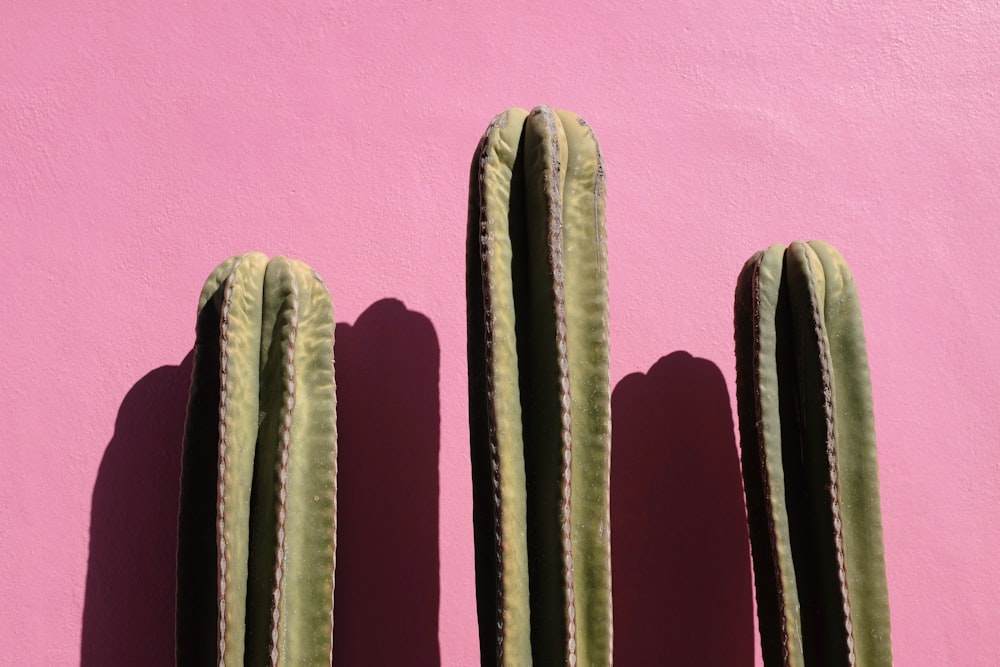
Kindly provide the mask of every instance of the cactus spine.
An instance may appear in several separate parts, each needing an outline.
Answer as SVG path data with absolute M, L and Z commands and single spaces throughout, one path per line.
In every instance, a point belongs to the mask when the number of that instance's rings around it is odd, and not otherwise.
M 195 360 L 184 445 L 178 559 L 177 664 L 317 664 L 330 661 L 332 643 L 333 577 L 335 562 L 336 482 L 335 391 L 333 369 L 333 313 L 329 293 L 315 272 L 302 262 L 252 253 L 228 259 L 210 275 L 201 294 L 196 332 Z
M 604 175 L 600 152 L 591 128 L 575 114 L 539 107 L 529 112 L 513 108 L 494 118 L 481 141 L 471 174 L 467 280 L 469 327 L 470 414 L 480 634 L 483 663 L 503 665 L 554 664 L 611 665 L 612 643 L 609 502 L 610 420 L 606 238 L 604 212 Z
M 891 666 L 891 647 L 870 379 L 855 281 L 841 255 L 827 243 L 815 242 L 776 245 L 754 255 L 745 265 L 737 283 L 735 311 L 738 410 L 761 639 L 765 664 L 798 667 L 805 665 L 855 665 L 867 667 Z

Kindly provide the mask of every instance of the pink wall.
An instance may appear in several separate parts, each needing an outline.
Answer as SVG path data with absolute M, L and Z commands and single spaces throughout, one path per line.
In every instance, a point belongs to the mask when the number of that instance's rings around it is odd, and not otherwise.
M 1000 598 L 1000 328 L 997 212 L 1000 208 L 1000 10 L 990 3 L 797 1 L 668 2 L 646 10 L 605 2 L 513 2 L 476 8 L 465 2 L 145 3 L 53 0 L 0 10 L 0 308 L 0 399 L 5 460 L 0 473 L 0 663 L 13 664 L 169 664 L 178 449 L 197 294 L 217 261 L 248 248 L 297 256 L 311 262 L 330 284 L 340 326 L 344 416 L 344 558 L 338 584 L 338 651 L 359 656 L 409 632 L 417 659 L 467 666 L 477 662 L 467 424 L 463 262 L 468 167 L 476 142 L 492 115 L 508 106 L 546 104 L 576 110 L 596 128 L 607 160 L 615 407 L 616 640 L 621 664 L 647 664 L 665 646 L 685 664 L 703 649 L 729 665 L 753 665 L 756 642 L 732 423 L 734 371 L 731 300 L 736 274 L 750 253 L 773 242 L 822 237 L 841 247 L 860 282 L 873 373 L 895 653 L 899 665 L 987 665 L 1000 654 L 996 601 Z M 377 528 L 407 524 L 402 534 Z

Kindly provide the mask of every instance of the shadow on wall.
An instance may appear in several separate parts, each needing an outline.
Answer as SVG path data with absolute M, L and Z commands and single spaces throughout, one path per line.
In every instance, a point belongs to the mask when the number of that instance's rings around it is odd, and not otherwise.
M 409 310 L 398 300 L 384 299 L 370 306 L 352 326 L 340 322 L 336 329 L 335 357 L 338 404 L 338 535 L 334 638 L 334 665 L 439 665 L 438 627 L 439 593 L 438 514 L 438 458 L 440 446 L 439 351 L 438 339 L 429 318 Z
M 335 357 L 338 401 L 338 555 L 335 600 L 335 664 L 441 664 L 438 643 L 439 574 L 438 540 L 439 348 L 431 320 L 390 298 L 373 304 L 353 325 L 337 324 Z M 174 632 L 177 526 L 183 432 L 193 361 L 190 353 L 179 366 L 164 366 L 148 373 L 128 392 L 119 410 L 114 433 L 102 460 L 93 492 L 90 545 L 85 596 L 81 656 L 81 667 L 170 666 L 175 664 Z
M 677 351 L 661 359 L 645 374 L 632 374 L 620 380 L 612 395 L 613 428 L 611 506 L 615 656 L 622 665 L 662 664 L 664 660 L 681 665 L 753 666 L 755 650 L 750 553 L 740 468 L 728 391 L 720 369 L 710 361 Z
M 158 367 L 139 380 L 125 396 L 118 413 L 114 433 L 101 462 L 93 492 L 89 554 L 84 607 L 81 655 L 81 667 L 100 667 L 126 665 L 167 666 L 174 665 L 174 625 L 177 525 L 182 442 L 187 399 L 193 363 L 191 353 L 179 365 Z

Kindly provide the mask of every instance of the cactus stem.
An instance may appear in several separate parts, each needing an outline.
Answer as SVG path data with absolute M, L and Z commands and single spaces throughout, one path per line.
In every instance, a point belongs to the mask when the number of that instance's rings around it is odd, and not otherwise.
M 297 261 L 251 253 L 226 260 L 208 277 L 200 299 L 191 394 L 185 436 L 178 550 L 177 664 L 217 664 L 224 667 L 246 664 L 315 664 L 331 659 L 336 532 L 336 440 L 333 353 L 334 318 L 328 290 L 313 270 Z
M 590 128 L 573 114 L 539 107 L 529 112 L 513 108 L 493 120 L 481 141 L 470 179 L 468 272 L 470 408 L 477 558 L 477 589 L 483 663 L 503 665 L 611 663 L 611 625 L 608 475 L 610 444 L 607 332 L 606 239 L 604 234 L 603 175 L 600 154 Z
M 870 382 L 856 287 L 841 255 L 825 243 L 814 241 L 774 247 L 756 255 L 743 267 L 736 293 L 737 390 L 745 483 L 764 664 L 791 667 L 814 664 L 872 667 L 892 665 Z

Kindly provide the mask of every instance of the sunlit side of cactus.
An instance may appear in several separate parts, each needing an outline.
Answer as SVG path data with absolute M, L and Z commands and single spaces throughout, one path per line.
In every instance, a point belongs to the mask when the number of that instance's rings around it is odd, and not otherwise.
M 184 446 L 178 548 L 177 661 L 179 665 L 318 664 L 331 660 L 336 520 L 336 446 L 333 347 L 334 318 L 328 290 L 313 270 L 299 261 L 250 253 L 227 260 L 208 277 L 199 303 L 194 366 Z
M 600 152 L 591 128 L 575 114 L 539 107 L 529 112 L 512 108 L 493 119 L 482 140 L 471 173 L 467 259 L 471 449 L 473 469 L 479 622 L 483 664 L 610 665 L 612 644 L 609 502 L 610 424 L 607 281 L 607 247 L 604 210 L 604 175 Z
M 856 285 L 843 257 L 830 245 L 818 241 L 773 246 L 748 260 L 737 282 L 735 313 L 738 405 L 744 474 L 763 654 L 766 666 L 830 665 L 891 666 L 890 630 L 870 380 Z

